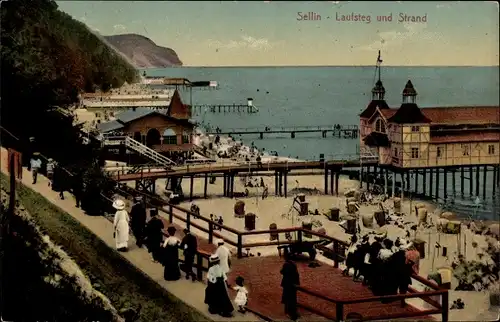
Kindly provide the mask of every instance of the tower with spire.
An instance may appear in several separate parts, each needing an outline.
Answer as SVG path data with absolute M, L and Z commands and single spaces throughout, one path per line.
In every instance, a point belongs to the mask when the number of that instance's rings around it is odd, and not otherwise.
M 416 123 L 427 123 L 431 121 L 422 113 L 416 102 L 417 93 L 411 81 L 412 80 L 408 80 L 402 92 L 402 103 L 400 107 L 397 111 L 388 121 L 391 122 L 401 124 L 405 123 L 409 124 Z

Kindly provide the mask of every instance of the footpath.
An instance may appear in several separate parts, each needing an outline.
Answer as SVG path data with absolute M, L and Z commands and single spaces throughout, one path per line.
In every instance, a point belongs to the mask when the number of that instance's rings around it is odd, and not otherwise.
M 258 316 L 249 312 L 242 314 L 235 310 L 233 318 L 225 318 L 217 315 L 213 315 L 208 312 L 208 308 L 204 301 L 205 289 L 206 285 L 205 282 L 193 282 L 182 277 L 180 280 L 171 282 L 163 280 L 163 267 L 158 263 L 154 263 L 151 256 L 145 248 L 138 248 L 135 244 L 135 239 L 131 235 L 129 243 L 129 251 L 125 253 L 119 253 L 122 257 L 151 278 L 168 292 L 205 315 L 208 319 L 216 321 L 263 321 Z M 115 249 L 115 242 L 113 236 L 113 227 L 112 222 L 103 217 L 95 216 L 88 216 L 83 210 L 75 207 L 75 201 L 73 197 L 70 193 L 65 193 L 65 199 L 61 200 L 57 192 L 53 191 L 48 185 L 48 180 L 46 177 L 39 175 L 36 184 L 32 184 L 32 177 L 30 172 L 25 168 L 23 168 L 21 183 L 27 187 L 35 191 L 43 196 L 53 204 L 57 206 L 70 215 L 82 225 L 102 240 L 110 248 Z M 1 147 L 1 171 L 7 175 L 7 151 Z

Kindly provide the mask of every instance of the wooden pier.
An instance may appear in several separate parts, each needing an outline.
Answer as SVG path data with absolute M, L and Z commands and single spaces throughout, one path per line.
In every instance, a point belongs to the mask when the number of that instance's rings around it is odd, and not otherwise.
M 291 138 L 295 138 L 297 133 L 321 133 L 323 138 L 326 138 L 330 132 L 334 137 L 354 139 L 358 138 L 359 130 L 358 125 L 326 125 L 324 126 L 300 126 L 278 127 L 260 127 L 242 128 L 219 130 L 209 132 L 206 134 L 221 135 L 241 135 L 258 134 L 260 139 L 263 139 L 264 134 L 290 134 Z
M 196 114 L 205 112 L 214 113 L 240 113 L 253 114 L 259 111 L 257 107 L 246 104 L 222 104 L 214 105 L 207 104 L 203 105 L 195 105 L 191 106 L 191 113 Z

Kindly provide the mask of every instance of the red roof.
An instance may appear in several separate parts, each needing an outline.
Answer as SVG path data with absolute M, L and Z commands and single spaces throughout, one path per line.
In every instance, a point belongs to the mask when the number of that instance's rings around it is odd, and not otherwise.
M 393 116 L 397 111 L 397 109 L 383 109 L 385 110 L 381 110 L 382 115 L 387 119 Z
M 431 137 L 430 143 L 434 144 L 445 143 L 449 143 L 472 142 L 500 142 L 500 133 L 481 133 L 475 132 L 473 133 L 459 133 L 451 135 L 435 136 Z
M 431 120 L 433 124 L 489 124 L 493 123 L 500 124 L 500 106 L 461 106 L 457 107 L 439 107 L 421 108 L 422 113 Z

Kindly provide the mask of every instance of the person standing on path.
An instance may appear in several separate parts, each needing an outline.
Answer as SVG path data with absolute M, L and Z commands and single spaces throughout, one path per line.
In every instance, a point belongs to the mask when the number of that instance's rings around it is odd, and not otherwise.
M 33 155 L 30 160 L 30 167 L 32 172 L 33 184 L 36 184 L 39 171 L 42 165 L 42 163 L 40 159 L 39 152 L 34 152 Z
M 300 284 L 300 278 L 296 264 L 290 259 L 290 253 L 285 251 L 285 262 L 280 272 L 282 275 L 282 280 L 281 284 L 282 290 L 282 302 L 284 305 L 285 314 L 287 314 L 293 321 L 297 320 L 299 316 L 297 312 L 297 291 L 296 287 Z
M 144 235 L 146 224 L 147 217 L 146 208 L 142 198 L 142 196 L 135 197 L 135 202 L 132 208 L 130 213 L 131 221 L 131 228 L 133 233 L 136 240 L 136 244 L 140 249 L 144 242 Z
M 114 230 L 114 236 L 117 250 L 124 252 L 128 250 L 129 230 L 129 217 L 127 212 L 125 209 L 125 203 L 122 199 L 118 199 L 113 202 L 113 207 L 117 210 L 114 217 L 114 224 L 113 222 Z
M 180 279 L 181 275 L 179 265 L 179 247 L 181 242 L 175 235 L 176 231 L 175 227 L 171 226 L 167 229 L 169 236 L 164 242 L 163 245 L 163 259 L 162 263 L 164 267 L 164 279 L 167 281 L 176 281 Z
M 228 274 L 230 270 L 231 263 L 230 261 L 231 253 L 229 249 L 224 245 L 224 240 L 220 238 L 217 242 L 218 247 L 214 254 L 218 256 L 220 262 L 220 266 L 224 274 Z
M 58 164 L 55 164 L 54 171 L 53 179 L 52 188 L 54 191 L 59 192 L 59 196 L 61 200 L 64 200 L 64 191 L 65 191 L 68 184 L 67 182 L 68 178 L 67 174 L 63 168 Z
M 51 158 L 49 158 L 46 167 L 46 174 L 49 182 L 48 183 L 49 188 L 52 184 L 54 171 L 55 165 L 55 161 Z
M 218 314 L 224 317 L 231 317 L 234 310 L 234 308 L 228 294 L 227 287 L 227 276 L 222 269 L 220 265 L 220 259 L 215 253 L 209 258 L 210 266 L 207 275 L 207 286 L 205 290 L 205 298 L 204 302 L 208 305 L 208 309 L 211 314 Z
M 191 277 L 193 282 L 197 281 L 196 275 L 193 271 L 193 267 L 195 256 L 197 252 L 197 240 L 195 236 L 191 234 L 188 229 L 184 229 L 184 233 L 185 235 L 181 243 L 181 248 L 183 249 L 184 259 L 184 270 L 186 274 L 186 279 L 189 279 Z
M 78 173 L 71 177 L 72 181 L 73 188 L 72 186 L 73 193 L 76 203 L 75 207 L 79 208 L 80 206 L 84 188 L 83 185 L 83 177 L 79 171 Z
M 146 227 L 146 236 L 145 243 L 149 251 L 152 255 L 154 262 L 159 262 L 161 258 L 161 247 L 163 239 L 163 233 L 164 225 L 162 220 L 158 216 L 158 209 L 150 209 L 150 219 Z

